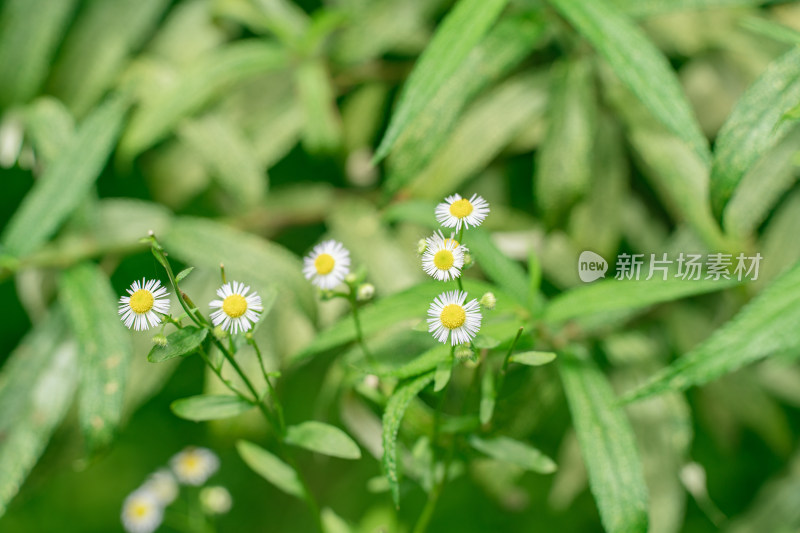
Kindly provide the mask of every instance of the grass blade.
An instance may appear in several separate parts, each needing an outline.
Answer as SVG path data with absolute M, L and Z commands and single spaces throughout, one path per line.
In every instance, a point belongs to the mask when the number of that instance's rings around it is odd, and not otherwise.
M 604 375 L 586 355 L 580 359 L 576 354 L 565 353 L 559 356 L 559 371 L 580 446 L 589 477 L 590 487 L 595 499 L 605 531 L 609 533 L 645 533 L 648 527 L 648 495 L 640 460 L 631 426 Z
M 409 76 L 400 96 L 396 110 L 393 114 L 387 130 L 376 152 L 375 159 L 380 160 L 387 155 L 395 142 L 409 124 L 422 113 L 426 105 L 446 82 L 493 24 L 507 3 L 507 0 L 460 0 L 443 21 Z

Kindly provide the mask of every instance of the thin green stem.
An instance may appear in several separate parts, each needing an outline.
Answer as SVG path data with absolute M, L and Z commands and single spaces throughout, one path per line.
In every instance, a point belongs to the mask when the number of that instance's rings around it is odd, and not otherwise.
M 502 389 L 510 360 L 510 358 L 520 338 L 523 331 L 523 327 L 520 327 L 505 356 L 503 362 L 496 386 L 495 394 L 498 395 Z
M 375 363 L 374 359 L 371 354 L 366 345 L 360 320 L 357 300 L 356 297 L 356 290 L 354 286 L 351 286 L 348 298 L 351 304 L 352 311 L 356 332 L 356 339 L 364 354 L 366 359 L 370 363 Z
M 264 379 L 268 388 L 268 392 L 270 396 L 278 418 L 279 427 L 282 438 L 285 437 L 286 431 L 286 427 L 283 409 L 275 389 L 272 384 L 269 374 L 266 369 L 261 351 L 255 339 L 251 337 L 248 337 L 248 341 L 254 349 L 256 353 Z

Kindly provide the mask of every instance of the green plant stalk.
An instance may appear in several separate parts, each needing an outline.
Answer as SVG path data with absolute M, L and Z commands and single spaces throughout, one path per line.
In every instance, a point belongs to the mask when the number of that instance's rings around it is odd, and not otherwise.
M 500 373 L 495 390 L 495 395 L 499 395 L 500 392 L 504 384 L 505 378 L 510 360 L 510 358 L 520 338 L 524 328 L 520 327 L 505 356 L 503 362 Z

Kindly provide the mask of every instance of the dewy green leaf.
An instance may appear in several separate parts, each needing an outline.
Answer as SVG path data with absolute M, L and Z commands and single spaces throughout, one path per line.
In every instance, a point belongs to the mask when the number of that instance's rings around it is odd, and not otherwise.
M 711 161 L 708 143 L 694 116 L 689 103 L 682 90 L 676 75 L 666 58 L 636 25 L 607 0 L 594 0 L 590 2 L 579 0 L 548 0 L 552 5 L 583 35 L 606 61 L 620 79 L 660 122 L 688 143 L 704 162 Z
M 6 227 L 0 240 L 10 254 L 23 256 L 35 250 L 49 238 L 85 197 L 101 172 L 117 139 L 127 107 L 127 102 L 119 97 L 113 97 L 94 110 L 81 124 L 73 138 L 48 167 L 23 200 Z
M 286 443 L 293 445 L 315 452 L 335 457 L 347 459 L 357 459 L 361 458 L 361 452 L 357 444 L 342 430 L 334 426 L 316 421 L 308 421 L 287 428 Z
M 64 342 L 66 328 L 63 316 L 56 311 L 52 311 L 49 315 L 36 325 L 7 359 L 0 372 L 0 438 L 0 517 L 5 513 L 8 503 L 18 492 L 24 481 L 44 450 L 52 434 L 69 409 L 79 375 L 76 346 L 73 342 Z
M 305 491 L 296 471 L 290 466 L 271 453 L 257 445 L 245 440 L 239 440 L 236 445 L 237 450 L 245 463 L 255 472 L 284 492 L 298 498 L 304 498 Z
M 230 418 L 246 412 L 254 407 L 252 403 L 237 396 L 229 395 L 198 395 L 173 401 L 170 406 L 171 410 L 178 416 L 185 419 L 195 421 L 203 421 Z
M 497 460 L 512 463 L 530 471 L 549 475 L 557 470 L 556 463 L 549 457 L 530 445 L 505 436 L 501 436 L 485 440 L 473 434 L 469 439 L 470 445 L 477 450 Z
M 79 421 L 90 451 L 96 451 L 110 444 L 121 418 L 124 391 L 133 350 L 130 335 L 120 320 L 116 305 L 117 297 L 105 273 L 90 262 L 75 266 L 63 273 L 60 280 L 60 302 L 79 344 L 81 375 Z
M 547 364 L 555 360 L 557 356 L 555 352 L 531 351 L 524 352 L 516 353 L 509 358 L 510 362 L 522 364 L 530 366 L 539 366 Z
M 800 330 L 797 326 L 800 321 L 800 263 L 771 284 L 742 309 L 738 314 L 701 344 L 674 362 L 642 386 L 625 395 L 625 401 L 632 401 L 670 390 L 681 390 L 706 383 L 770 355 L 795 350 L 800 346 Z
M 383 451 L 382 462 L 385 474 L 390 485 L 392 496 L 395 506 L 399 509 L 399 478 L 397 458 L 397 439 L 402 419 L 412 399 L 418 395 L 434 378 L 434 372 L 429 372 L 399 385 L 388 401 L 383 417 L 383 429 L 382 433 Z
M 494 23 L 507 3 L 507 0 L 460 0 L 445 18 L 431 41 L 425 49 L 403 87 L 396 110 L 393 114 L 387 130 L 376 152 L 375 159 L 380 160 L 386 156 L 401 133 L 423 111 L 430 100 L 458 68 L 478 42 Z
M 192 326 L 187 326 L 183 328 L 175 331 L 167 336 L 167 346 L 154 346 L 147 355 L 148 362 L 155 363 L 163 362 L 176 357 L 189 355 L 195 352 L 201 345 L 208 333 L 207 328 L 200 328 Z
M 742 282 L 735 280 L 690 280 L 676 279 L 670 275 L 666 280 L 656 277 L 648 281 L 642 280 L 623 280 L 609 279 L 577 287 L 561 294 L 550 301 L 545 311 L 545 318 L 548 322 L 556 323 L 597 314 L 628 310 L 642 309 L 656 304 L 726 289 Z
M 629 422 L 606 378 L 586 354 L 563 353 L 559 357 L 560 375 L 589 478 L 590 487 L 595 499 L 605 531 L 609 533 L 645 533 L 648 528 L 648 494 L 633 432 Z
M 773 62 L 742 96 L 718 133 L 711 172 L 710 199 L 714 214 L 720 219 L 727 204 L 745 174 L 760 158 L 763 154 L 776 144 L 795 126 L 795 122 L 783 120 L 783 115 L 800 101 L 800 47 L 795 46 L 782 56 Z

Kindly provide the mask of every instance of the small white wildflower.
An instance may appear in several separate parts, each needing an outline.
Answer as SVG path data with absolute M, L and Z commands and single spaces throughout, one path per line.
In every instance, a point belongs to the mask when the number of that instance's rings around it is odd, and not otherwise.
M 211 486 L 201 489 L 199 496 L 203 510 L 208 514 L 224 514 L 230 511 L 232 504 L 232 498 L 229 492 L 225 487 L 219 486 Z
M 341 283 L 349 273 L 350 260 L 349 251 L 340 243 L 334 240 L 329 240 L 316 245 L 308 256 L 304 258 L 303 272 L 306 278 L 318 287 L 324 290 L 331 290 Z
M 482 318 L 477 300 L 473 299 L 465 305 L 464 302 L 467 296 L 467 292 L 457 291 L 452 291 L 439 294 L 431 304 L 428 311 L 428 329 L 439 342 L 446 343 L 449 335 L 452 346 L 470 342 L 480 328 Z
M 177 480 L 182 484 L 198 486 L 202 484 L 219 469 L 219 459 L 212 451 L 206 448 L 198 447 L 188 447 L 172 457 L 170 461 L 170 466 Z
M 259 318 L 259 313 L 263 310 L 261 298 L 256 292 L 249 294 L 250 287 L 238 282 L 234 281 L 225 284 L 217 290 L 217 294 L 221 299 L 211 301 L 209 305 L 214 310 L 210 315 L 214 326 L 221 326 L 223 330 L 228 331 L 234 334 L 248 331 Z
M 161 286 L 160 280 L 147 280 L 143 278 L 141 282 L 135 281 L 127 291 L 129 295 L 121 297 L 119 301 L 119 314 L 126 327 L 139 331 L 143 331 L 160 324 L 161 318 L 157 313 L 165 314 L 169 312 L 170 304 L 167 289 Z
M 124 501 L 121 514 L 121 519 L 124 529 L 129 533 L 152 533 L 160 526 L 163 519 L 163 507 L 160 503 L 156 495 L 151 491 L 140 488 L 129 495 Z
M 457 231 L 461 229 L 462 225 L 467 228 L 471 227 L 477 227 L 484 221 L 490 210 L 489 205 L 483 198 L 475 194 L 468 200 L 461 197 L 458 193 L 445 198 L 445 201 L 437 205 L 435 212 L 437 220 L 444 226 L 453 228 Z
M 461 274 L 461 270 L 464 264 L 463 254 L 464 250 L 454 238 L 444 238 L 441 232 L 437 232 L 432 236 L 427 239 L 427 247 L 422 256 L 422 266 L 424 271 L 429 275 L 441 281 L 447 281 L 458 278 Z
M 176 479 L 169 470 L 162 468 L 151 474 L 142 486 L 142 488 L 154 494 L 162 506 L 166 506 L 172 503 L 177 497 L 179 489 Z

